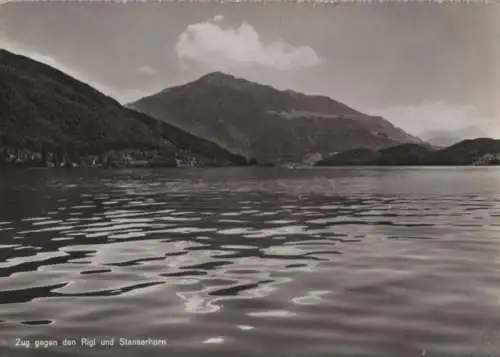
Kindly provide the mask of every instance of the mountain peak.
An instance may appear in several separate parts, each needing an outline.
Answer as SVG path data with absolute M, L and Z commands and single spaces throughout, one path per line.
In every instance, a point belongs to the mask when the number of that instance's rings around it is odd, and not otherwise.
M 237 78 L 232 75 L 219 71 L 215 71 L 206 74 L 199 79 L 202 80 L 237 80 Z
M 221 86 L 226 86 L 234 88 L 241 88 L 254 84 L 256 84 L 245 79 L 235 77 L 235 76 L 220 71 L 216 71 L 207 74 L 199 78 L 197 82 L 202 83 Z

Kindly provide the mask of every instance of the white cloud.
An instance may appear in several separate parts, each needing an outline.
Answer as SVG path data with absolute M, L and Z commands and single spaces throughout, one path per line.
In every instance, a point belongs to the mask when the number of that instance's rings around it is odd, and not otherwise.
M 276 42 L 264 43 L 255 29 L 249 24 L 244 22 L 237 28 L 223 28 L 218 22 L 223 19 L 222 15 L 217 15 L 210 21 L 190 25 L 179 36 L 174 49 L 183 67 L 195 63 L 200 64 L 215 70 L 227 70 L 233 68 L 256 66 L 285 71 L 321 64 L 322 60 L 314 50 L 308 46 L 295 47 L 281 40 Z
M 153 68 L 149 66 L 141 66 L 138 70 L 141 74 L 148 75 L 153 75 L 157 73 L 157 71 Z
M 435 102 L 425 101 L 420 104 L 412 106 L 394 106 L 386 108 L 368 111 L 371 114 L 381 116 L 410 133 L 415 135 L 419 135 L 427 131 L 444 131 L 461 129 L 470 126 L 476 126 L 482 129 L 487 129 L 491 127 L 492 119 L 484 117 L 476 107 L 467 105 L 454 105 L 443 102 Z

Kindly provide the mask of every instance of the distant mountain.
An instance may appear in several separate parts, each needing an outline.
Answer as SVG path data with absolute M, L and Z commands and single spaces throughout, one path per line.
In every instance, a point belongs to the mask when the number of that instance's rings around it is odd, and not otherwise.
M 359 149 L 354 149 L 343 151 L 322 159 L 315 163 L 315 166 L 355 166 L 372 165 L 376 163 L 380 156 L 378 151 L 366 148 L 357 148 Z
M 439 165 L 468 165 L 473 164 L 476 162 L 483 162 L 489 158 L 491 158 L 492 163 L 497 164 L 500 157 L 500 140 L 488 138 L 477 138 L 479 139 L 465 140 L 438 151 L 432 156 L 432 163 Z
M 425 146 L 416 144 L 404 144 L 376 151 L 368 149 L 358 149 L 342 152 L 331 156 L 317 162 L 315 166 L 338 166 L 361 165 L 448 165 L 456 166 L 465 165 L 496 165 L 500 164 L 500 140 L 485 138 L 470 140 L 465 140 L 448 147 L 438 150 L 432 150 Z
M 428 131 L 421 134 L 420 137 L 424 140 L 435 146 L 440 147 L 446 147 L 454 144 L 459 142 L 463 140 L 474 139 L 487 137 L 488 135 L 476 126 L 468 126 L 460 129 L 445 131 L 446 130 L 434 131 Z
M 291 91 L 279 91 L 270 86 L 262 85 L 215 71 L 191 83 L 166 89 L 154 95 L 146 97 L 128 105 L 132 108 L 216 143 L 222 147 L 250 158 L 254 157 L 260 162 L 307 162 L 311 157 L 328 155 L 337 152 L 362 146 L 371 149 L 378 149 L 402 143 L 423 143 L 420 139 L 410 135 L 380 117 L 368 116 L 328 97 L 307 95 Z
M 4 50 L 0 50 L 0 146 L 4 151 L 12 149 L 28 149 L 34 152 L 58 152 L 62 155 L 70 155 L 96 154 L 111 150 L 156 150 L 171 161 L 176 155 L 193 156 L 211 161 L 238 163 L 246 162 L 242 156 L 235 155 L 211 142 L 201 139 L 174 126 L 130 109 L 126 108 L 110 97 L 52 67 Z M 3 153 L 9 156 L 13 153 Z

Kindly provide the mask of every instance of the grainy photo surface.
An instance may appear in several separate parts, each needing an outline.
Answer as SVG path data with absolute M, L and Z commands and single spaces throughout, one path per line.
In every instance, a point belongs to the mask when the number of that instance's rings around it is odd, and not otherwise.
M 57 1 L 0 3 L 0 356 L 344 357 L 500 357 L 500 39 L 500 5 L 493 3 L 351 3 L 140 2 L 130 3 Z

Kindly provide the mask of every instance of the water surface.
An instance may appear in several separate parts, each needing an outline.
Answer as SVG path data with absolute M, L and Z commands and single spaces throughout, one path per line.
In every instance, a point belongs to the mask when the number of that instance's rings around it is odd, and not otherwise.
M 296 170 L 259 168 L 75 171 L 28 170 L 0 173 L 0 356 L 48 355 L 95 356 L 384 356 L 500 356 L 500 169 L 475 168 L 347 168 Z M 167 339 L 164 346 L 124 347 L 61 346 L 62 339 L 83 338 Z M 60 345 L 35 348 L 34 340 L 56 340 Z M 30 348 L 15 346 L 16 338 L 31 342 Z

